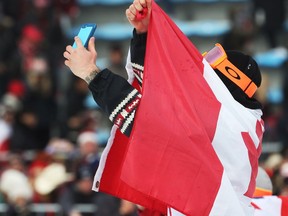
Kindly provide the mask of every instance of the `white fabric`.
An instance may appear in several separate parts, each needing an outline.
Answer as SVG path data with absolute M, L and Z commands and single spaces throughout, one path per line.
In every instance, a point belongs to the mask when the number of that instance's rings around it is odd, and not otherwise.
M 253 203 L 257 206 L 255 210 L 255 212 L 254 216 L 281 216 L 282 201 L 279 197 L 275 196 L 263 196 L 265 197 L 258 198 L 254 198 L 252 202 Z

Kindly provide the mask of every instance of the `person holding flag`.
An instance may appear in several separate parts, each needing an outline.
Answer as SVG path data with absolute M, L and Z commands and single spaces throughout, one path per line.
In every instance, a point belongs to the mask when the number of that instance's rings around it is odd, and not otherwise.
M 97 53 L 95 49 L 95 38 L 91 38 L 86 51 L 79 38 L 75 38 L 78 47 L 67 46 L 64 53 L 65 63 L 74 74 L 87 82 L 96 102 L 109 116 L 114 125 L 111 132 L 111 136 L 101 157 L 99 168 L 95 176 L 93 190 L 106 192 L 167 215 L 210 216 L 247 216 L 255 214 L 251 201 L 254 191 L 264 126 L 261 116 L 261 104 L 252 97 L 261 83 L 261 75 L 257 64 L 250 56 L 234 51 L 225 51 L 219 43 L 203 57 L 191 42 L 153 0 L 135 0 L 126 11 L 127 18 L 134 27 L 133 37 L 127 61 L 128 82 L 107 69 L 101 70 L 97 67 Z

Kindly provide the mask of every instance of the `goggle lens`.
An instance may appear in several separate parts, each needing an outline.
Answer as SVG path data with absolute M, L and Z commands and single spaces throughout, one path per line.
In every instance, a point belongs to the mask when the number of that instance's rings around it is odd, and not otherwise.
M 208 52 L 204 57 L 209 64 L 214 65 L 219 59 L 220 58 L 224 55 L 226 54 L 222 52 L 221 48 L 220 48 L 217 46 L 216 46 Z

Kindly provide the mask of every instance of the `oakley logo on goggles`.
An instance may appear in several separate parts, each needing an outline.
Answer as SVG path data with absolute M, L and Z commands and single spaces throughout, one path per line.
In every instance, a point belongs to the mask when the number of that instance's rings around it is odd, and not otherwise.
M 248 96 L 248 97 L 252 97 L 257 89 L 257 87 L 255 83 L 245 74 L 241 71 L 228 60 L 227 55 L 225 51 L 222 46 L 218 43 L 216 43 L 214 48 L 213 48 L 208 52 L 204 52 L 203 56 L 213 69 L 217 69 L 245 92 Z

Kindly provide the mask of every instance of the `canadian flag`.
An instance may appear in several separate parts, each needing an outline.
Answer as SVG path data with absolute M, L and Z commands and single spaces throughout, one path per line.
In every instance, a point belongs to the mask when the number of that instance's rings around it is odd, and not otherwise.
M 254 210 L 250 203 L 255 187 L 255 179 L 258 167 L 258 160 L 261 150 L 261 142 L 263 130 L 262 114 L 261 110 L 251 110 L 244 107 L 232 98 L 231 94 L 210 66 L 191 42 L 157 4 L 153 1 L 151 18 L 149 26 L 143 78 L 142 98 L 135 117 L 133 129 L 129 139 L 120 133 L 116 126 L 113 127 L 109 141 L 102 155 L 99 168 L 95 176 L 93 190 L 105 192 L 166 214 L 168 207 L 185 215 L 192 216 L 246 216 L 253 215 Z M 133 76 L 131 72 L 131 65 L 127 64 L 129 81 L 133 83 Z

